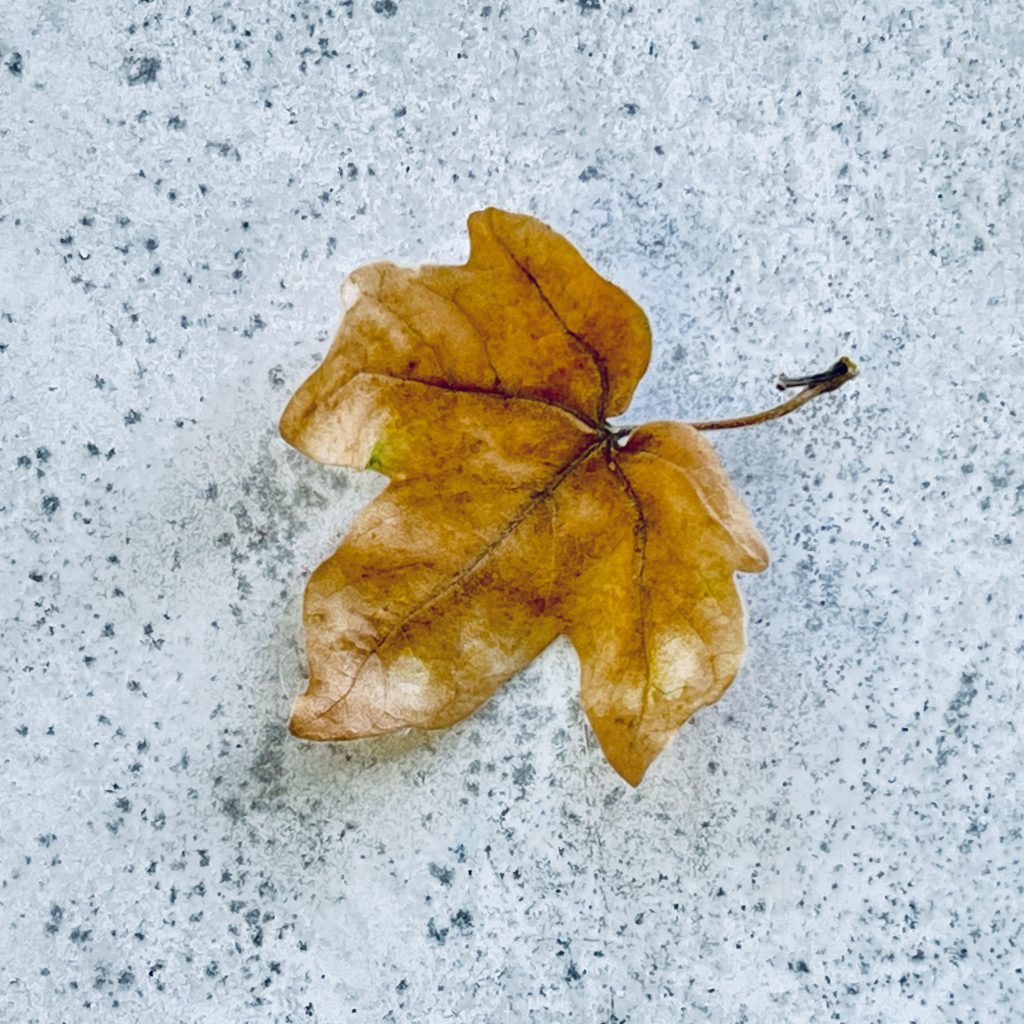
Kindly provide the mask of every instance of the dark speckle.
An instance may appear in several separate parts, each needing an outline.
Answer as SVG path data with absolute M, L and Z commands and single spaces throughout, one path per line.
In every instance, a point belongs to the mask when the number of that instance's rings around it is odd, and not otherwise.
M 472 931 L 473 926 L 472 915 L 467 909 L 459 909 L 451 918 L 451 925 L 463 933 Z
M 160 59 L 153 57 L 130 57 L 123 63 L 128 83 L 132 85 L 147 84 L 155 81 L 161 64 Z
M 397 12 L 397 4 L 392 0 L 374 0 L 372 7 L 375 13 L 379 14 L 385 17 L 393 17 Z
M 172 115 L 167 122 L 168 127 L 174 130 L 183 130 L 188 123 L 178 115 Z
M 587 13 L 601 9 L 601 5 L 600 0 L 577 0 L 577 5 L 581 12 L 585 12 Z
M 13 51 L 7 61 L 6 65 L 9 72 L 16 77 L 21 77 L 23 66 L 22 55 L 17 51 Z
M 580 181 L 585 182 L 600 177 L 600 171 L 593 165 L 587 167 L 580 173 L 579 178 Z
M 159 242 L 154 238 L 148 238 L 145 242 L 145 246 L 148 251 L 151 252 L 155 251 L 159 246 Z
M 59 930 L 64 914 L 63 908 L 57 904 L 52 904 L 49 913 L 49 919 L 45 926 L 45 931 L 49 934 L 54 934 Z
M 799 960 L 789 962 L 789 969 L 797 973 L 811 973 L 807 964 L 803 959 L 797 959 Z
M 206 150 L 214 152 L 219 156 L 228 158 L 233 157 L 237 163 L 241 159 L 239 150 L 230 141 L 208 141 L 205 146 Z
M 241 804 L 237 797 L 230 797 L 221 803 L 221 812 L 233 822 L 239 822 L 244 818 L 245 813 Z
M 60 507 L 60 499 L 55 495 L 47 495 L 42 500 L 42 507 L 44 512 L 49 516 L 53 516 Z
M 444 886 L 451 886 L 454 876 L 454 871 L 450 868 L 446 868 L 434 863 L 430 863 L 429 868 L 430 874 Z
M 394 108 L 393 114 L 395 118 L 401 118 L 405 116 L 407 112 L 406 106 L 402 105 Z
M 143 415 L 134 409 L 130 409 L 127 414 L 123 417 L 123 421 L 126 426 L 130 426 L 136 424 L 141 421 Z
M 976 675 L 964 672 L 961 676 L 961 682 L 957 693 L 949 704 L 945 715 L 947 723 L 957 731 L 957 736 L 962 735 L 962 723 L 967 717 L 969 707 L 977 695 Z
M 513 770 L 512 775 L 513 783 L 522 790 L 531 784 L 535 776 L 535 768 L 529 760 L 525 760 Z

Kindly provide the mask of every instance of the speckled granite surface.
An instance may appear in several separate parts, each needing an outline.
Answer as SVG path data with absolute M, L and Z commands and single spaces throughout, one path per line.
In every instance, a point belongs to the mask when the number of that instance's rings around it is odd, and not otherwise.
M 24 1022 L 187 1021 L 1010 1022 L 1022 1014 L 1021 506 L 1022 57 L 1020 5 L 530 3 L 153 3 L 6 4 L 0 14 L 0 934 L 0 1020 Z M 291 741 L 283 725 L 301 676 L 298 600 L 305 579 L 381 481 L 310 464 L 275 437 L 282 402 L 326 348 L 344 272 L 369 259 L 462 260 L 465 214 L 488 203 L 536 213 L 562 231 L 648 310 L 656 333 L 655 359 L 633 407 L 636 419 L 721 416 L 770 403 L 772 374 L 816 369 L 848 350 L 865 370 L 859 384 L 779 424 L 715 439 L 775 556 L 767 575 L 742 579 L 750 617 L 750 656 L 736 686 L 689 725 L 635 792 L 605 766 L 578 711 L 575 655 L 556 645 L 477 716 L 446 734 L 328 747 Z

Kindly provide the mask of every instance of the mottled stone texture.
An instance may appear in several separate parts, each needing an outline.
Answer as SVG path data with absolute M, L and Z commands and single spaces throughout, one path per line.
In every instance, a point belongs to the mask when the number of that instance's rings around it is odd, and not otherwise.
M 524 2 L 144 3 L 5 3 L 0 33 L 0 1019 L 7 1021 L 302 1021 L 855 1022 L 1016 1021 L 1021 1011 L 1021 612 L 1021 286 L 1024 33 L 1018 4 Z M 770 403 L 772 374 L 820 369 L 845 350 L 863 365 L 859 383 L 783 422 L 714 439 L 775 556 L 768 574 L 741 580 L 750 618 L 750 656 L 734 688 L 689 724 L 635 792 L 605 765 L 577 707 L 577 661 L 565 644 L 551 649 L 482 712 L 449 732 L 330 747 L 290 740 L 283 723 L 302 676 L 298 603 L 304 581 L 382 482 L 375 475 L 320 468 L 284 446 L 274 428 L 285 399 L 326 350 L 344 273 L 369 259 L 461 260 L 467 212 L 489 203 L 536 214 L 567 235 L 650 313 L 656 352 L 631 414 L 638 420 L 724 416 Z

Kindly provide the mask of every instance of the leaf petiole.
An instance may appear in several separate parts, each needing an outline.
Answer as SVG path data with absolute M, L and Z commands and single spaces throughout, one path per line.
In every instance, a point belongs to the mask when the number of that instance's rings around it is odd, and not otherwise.
M 787 401 L 763 411 L 744 416 L 715 421 L 694 422 L 689 424 L 692 428 L 699 430 L 727 429 L 754 425 L 782 417 L 794 411 L 818 396 L 837 389 L 845 383 L 857 376 L 859 371 L 855 363 L 845 355 L 827 370 L 819 373 L 798 377 L 779 376 L 776 387 L 781 391 L 794 387 L 804 388 Z

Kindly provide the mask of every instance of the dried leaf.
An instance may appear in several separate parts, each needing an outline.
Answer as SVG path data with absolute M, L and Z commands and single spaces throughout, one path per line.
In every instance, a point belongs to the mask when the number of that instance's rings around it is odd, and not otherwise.
M 405 728 L 438 729 L 466 717 L 561 633 L 569 636 L 581 658 L 583 705 L 609 762 L 634 786 L 683 721 L 721 695 L 738 670 L 744 648 L 743 614 L 732 573 L 762 571 L 768 563 L 764 546 L 714 453 L 697 430 L 679 423 L 654 423 L 621 435 L 606 420 L 624 411 L 650 357 L 650 332 L 644 313 L 625 293 L 598 275 L 566 240 L 533 218 L 489 209 L 469 217 L 471 253 L 467 264 L 408 270 L 382 263 L 358 269 L 342 287 L 347 310 L 328 357 L 292 398 L 280 423 L 284 439 L 318 462 L 378 470 L 390 478 L 389 486 L 362 512 L 336 552 L 313 573 L 306 590 L 304 610 L 310 679 L 289 724 L 298 737 L 323 740 L 363 737 Z

